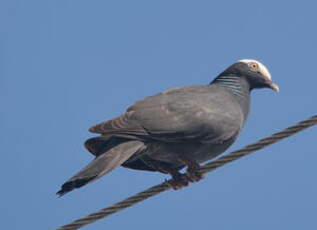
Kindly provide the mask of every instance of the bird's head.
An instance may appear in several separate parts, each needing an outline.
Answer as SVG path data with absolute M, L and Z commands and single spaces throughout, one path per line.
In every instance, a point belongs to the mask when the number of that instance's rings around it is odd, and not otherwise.
M 260 62 L 255 60 L 249 59 L 242 59 L 230 66 L 225 72 L 235 74 L 246 78 L 250 85 L 251 90 L 252 89 L 257 88 L 270 88 L 278 92 L 279 91 L 279 87 L 272 81 L 271 75 L 267 68 Z

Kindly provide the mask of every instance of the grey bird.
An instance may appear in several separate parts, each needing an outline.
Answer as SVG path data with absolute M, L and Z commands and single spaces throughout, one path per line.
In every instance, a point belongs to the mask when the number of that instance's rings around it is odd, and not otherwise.
M 130 106 L 124 114 L 111 120 L 93 126 L 88 130 L 101 135 L 88 139 L 85 143 L 85 147 L 95 156 L 94 160 L 62 185 L 61 190 L 56 193 L 60 196 L 97 179 L 119 166 L 140 170 L 155 171 L 169 174 L 173 177 L 169 182 L 173 189 L 178 189 L 188 185 L 189 183 L 199 181 L 204 176 L 197 172 L 201 163 L 211 159 L 224 152 L 235 141 L 243 126 L 248 115 L 250 103 L 250 93 L 253 89 L 262 88 L 270 88 L 279 92 L 278 86 L 272 82 L 270 73 L 263 64 L 256 60 L 244 59 L 231 65 L 221 73 L 208 85 L 187 86 L 170 89 L 156 95 L 145 98 Z M 178 171 L 187 166 L 186 173 L 181 173 Z

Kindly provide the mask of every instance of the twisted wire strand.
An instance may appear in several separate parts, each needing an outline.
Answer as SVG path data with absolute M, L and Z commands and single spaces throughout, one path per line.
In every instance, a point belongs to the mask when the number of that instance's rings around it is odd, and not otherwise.
M 276 142 L 288 137 L 307 128 L 317 124 L 317 115 L 316 115 L 302 121 L 295 125 L 287 128 L 270 136 L 260 140 L 253 144 L 248 145 L 243 148 L 221 157 L 211 162 L 206 164 L 200 168 L 199 172 L 206 173 L 212 171 L 226 164 L 236 160 L 252 153 Z M 58 230 L 73 230 L 78 229 L 86 225 L 113 214 L 118 212 L 133 205 L 172 188 L 166 180 L 165 182 L 161 183 L 146 190 L 103 209 L 102 209 L 83 218 L 76 220 L 71 223 L 58 228 Z

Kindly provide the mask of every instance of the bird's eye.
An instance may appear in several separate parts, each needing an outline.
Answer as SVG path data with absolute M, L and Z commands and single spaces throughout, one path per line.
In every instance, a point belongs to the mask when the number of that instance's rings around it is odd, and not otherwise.
M 257 71 L 258 69 L 258 64 L 254 62 L 251 62 L 249 65 L 252 70 Z

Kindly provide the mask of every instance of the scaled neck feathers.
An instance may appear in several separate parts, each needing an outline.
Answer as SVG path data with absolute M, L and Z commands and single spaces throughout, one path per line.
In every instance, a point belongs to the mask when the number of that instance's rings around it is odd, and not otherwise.
M 237 76 L 233 74 L 230 74 L 226 75 L 220 75 L 210 84 L 215 84 L 215 85 L 223 87 L 227 89 L 237 96 L 243 98 L 248 97 L 250 93 L 250 86 L 246 79 L 243 77 Z
M 219 86 L 224 88 L 231 92 L 233 94 L 240 105 L 244 114 L 245 120 L 247 116 L 248 116 L 250 103 L 250 93 L 251 89 L 248 81 L 243 77 L 238 76 L 233 74 L 221 74 L 209 84 Z

